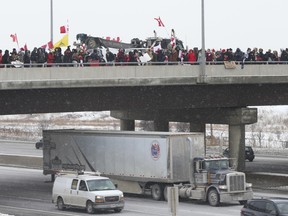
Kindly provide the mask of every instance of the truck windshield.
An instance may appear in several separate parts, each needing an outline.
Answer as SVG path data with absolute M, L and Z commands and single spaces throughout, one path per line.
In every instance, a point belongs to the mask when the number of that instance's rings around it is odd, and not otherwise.
M 114 184 L 108 179 L 103 179 L 99 180 L 88 180 L 87 183 L 89 190 L 90 191 L 108 190 L 114 190 L 116 189 Z
M 209 161 L 205 161 L 205 167 L 203 167 L 207 170 L 224 170 L 229 169 L 229 161 L 227 160 L 211 160 Z

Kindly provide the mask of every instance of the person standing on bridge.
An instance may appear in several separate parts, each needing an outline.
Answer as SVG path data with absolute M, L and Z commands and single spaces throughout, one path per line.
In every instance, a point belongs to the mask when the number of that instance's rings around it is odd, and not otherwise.
M 105 57 L 106 55 L 106 60 L 108 64 L 109 65 L 113 65 L 115 60 L 115 56 L 109 49 L 108 47 L 106 50 L 106 53 Z

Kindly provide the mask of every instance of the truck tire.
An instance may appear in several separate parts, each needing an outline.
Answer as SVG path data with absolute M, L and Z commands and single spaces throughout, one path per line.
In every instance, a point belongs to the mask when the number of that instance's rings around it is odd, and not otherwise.
M 63 200 L 62 197 L 58 197 L 57 202 L 57 206 L 58 210 L 64 210 L 65 209 L 65 205 Z
M 151 190 L 152 198 L 155 200 L 160 201 L 158 200 L 163 200 L 163 193 L 164 195 L 163 190 L 164 192 L 162 185 L 158 184 L 154 184 L 153 186 L 152 184 Z
M 212 206 L 219 206 L 220 200 L 219 195 L 216 189 L 211 189 L 210 191 L 209 189 L 207 200 L 208 198 L 208 203 Z
M 91 201 L 87 201 L 86 206 L 86 210 L 88 214 L 94 214 L 95 211 L 93 207 L 93 203 Z

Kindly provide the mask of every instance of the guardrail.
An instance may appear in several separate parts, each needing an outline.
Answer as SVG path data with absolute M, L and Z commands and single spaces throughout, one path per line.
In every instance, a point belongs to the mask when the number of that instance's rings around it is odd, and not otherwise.
M 156 65 L 200 65 L 200 62 L 184 62 L 176 61 L 178 62 L 172 61 L 174 62 L 169 61 L 163 62 L 108 62 L 90 61 L 92 62 L 78 63 L 46 63 L 48 62 L 42 63 L 31 63 L 25 64 L 21 62 L 17 62 L 9 64 L 0 64 L 0 69 L 3 68 L 19 68 L 40 67 L 87 67 L 108 66 L 135 66 Z M 288 64 L 288 61 L 245 61 L 245 63 L 244 63 L 240 61 L 230 61 L 235 63 L 235 65 L 271 65 L 284 64 Z M 208 61 L 207 60 L 206 65 L 224 65 L 225 61 Z

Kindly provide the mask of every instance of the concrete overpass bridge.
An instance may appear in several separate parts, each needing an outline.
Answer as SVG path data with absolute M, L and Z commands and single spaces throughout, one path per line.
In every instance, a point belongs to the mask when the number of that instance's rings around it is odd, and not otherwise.
M 225 69 L 224 65 L 207 65 L 204 80 L 200 75 L 200 65 L 183 65 L 117 66 L 85 67 L 42 67 L 20 68 L 0 68 L 0 115 L 15 114 L 91 111 L 97 111 L 110 110 L 113 117 L 121 119 L 121 130 L 134 130 L 136 120 L 154 120 L 154 129 L 160 131 L 169 131 L 169 121 L 180 122 L 190 122 L 190 131 L 205 132 L 205 123 L 224 124 L 229 124 L 229 144 L 231 151 L 230 156 L 238 158 L 237 165 L 238 170 L 245 169 L 244 157 L 245 135 L 245 125 L 257 122 L 257 109 L 248 106 L 277 105 L 288 105 L 288 64 L 276 64 L 270 65 L 259 64 L 255 65 L 247 65 L 242 70 L 239 65 L 234 69 Z

